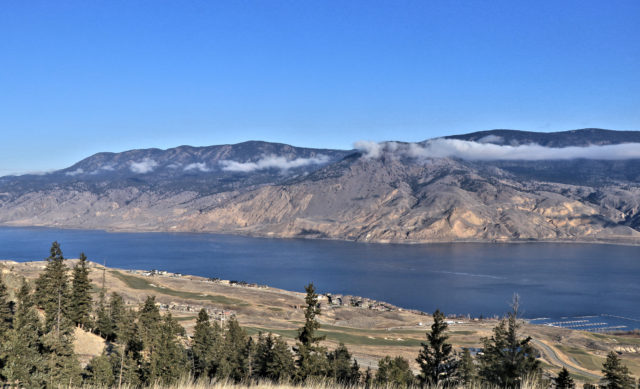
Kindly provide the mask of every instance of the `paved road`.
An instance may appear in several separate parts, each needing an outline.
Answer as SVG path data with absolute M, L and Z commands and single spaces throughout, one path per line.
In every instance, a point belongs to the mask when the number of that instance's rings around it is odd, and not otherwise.
M 589 371 L 578 368 L 572 365 L 568 364 L 561 360 L 555 351 L 550 347 L 544 343 L 538 340 L 534 339 L 532 341 L 539 350 L 553 363 L 564 367 L 571 372 L 587 377 L 598 380 L 602 377 Z

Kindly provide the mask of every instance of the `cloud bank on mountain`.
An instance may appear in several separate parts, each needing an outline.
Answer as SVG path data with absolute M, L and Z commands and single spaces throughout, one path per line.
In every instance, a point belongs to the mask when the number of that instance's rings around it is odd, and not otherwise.
M 135 173 L 143 174 L 151 172 L 158 166 L 158 163 L 152 159 L 148 158 L 144 158 L 141 162 L 130 162 L 130 170 Z
M 548 147 L 537 144 L 506 145 L 491 143 L 502 141 L 496 137 L 491 139 L 484 139 L 480 142 L 452 139 L 439 138 L 420 143 L 411 143 L 358 141 L 354 143 L 354 147 L 362 152 L 365 158 L 378 158 L 385 154 L 397 157 L 406 157 L 419 159 L 440 158 L 457 158 L 467 160 L 487 161 L 492 160 L 557 160 L 580 159 L 611 160 L 640 159 L 640 143 L 626 143 L 611 145 L 600 145 L 560 147 Z
M 222 160 L 218 162 L 223 170 L 233 172 L 249 172 L 266 169 L 277 169 L 285 171 L 294 168 L 315 164 L 323 164 L 327 163 L 331 160 L 328 156 L 320 154 L 314 157 L 306 158 L 287 159 L 286 157 L 273 155 L 264 156 L 255 162 L 241 162 L 230 160 Z

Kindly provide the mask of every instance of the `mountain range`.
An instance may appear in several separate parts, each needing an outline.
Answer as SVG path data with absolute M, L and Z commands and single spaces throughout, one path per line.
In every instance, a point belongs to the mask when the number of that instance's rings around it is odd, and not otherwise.
M 640 243 L 640 132 L 584 129 L 551 133 L 496 130 L 437 138 L 416 143 L 398 142 L 357 142 L 354 150 L 311 149 L 258 141 L 206 147 L 183 146 L 165 150 L 147 149 L 95 154 L 65 169 L 45 174 L 0 177 L 0 224 L 6 225 L 141 231 L 167 231 L 232 233 L 271 237 L 340 239 L 369 242 L 534 241 L 560 241 Z

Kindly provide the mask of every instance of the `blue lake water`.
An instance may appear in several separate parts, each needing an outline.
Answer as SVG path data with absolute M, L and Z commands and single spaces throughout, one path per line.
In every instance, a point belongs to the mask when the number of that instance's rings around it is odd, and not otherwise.
M 484 244 L 466 243 L 411 245 L 389 245 L 315 240 L 269 239 L 207 234 L 136 233 L 110 233 L 98 231 L 2 227 L 0 231 L 0 258 L 21 261 L 44 259 L 47 255 L 52 241 L 58 240 L 66 257 L 76 258 L 83 250 L 90 260 L 125 269 L 155 269 L 264 284 L 291 290 L 302 291 L 305 284 L 313 281 L 319 291 L 363 296 L 386 301 L 399 306 L 431 312 L 437 308 L 449 313 L 491 316 L 506 313 L 512 294 L 519 293 L 525 317 L 546 318 L 537 322 L 571 322 L 574 317 L 595 317 L 593 323 L 606 322 L 607 326 L 624 325 L 630 328 L 640 327 L 640 264 L 640 247 L 590 244 Z

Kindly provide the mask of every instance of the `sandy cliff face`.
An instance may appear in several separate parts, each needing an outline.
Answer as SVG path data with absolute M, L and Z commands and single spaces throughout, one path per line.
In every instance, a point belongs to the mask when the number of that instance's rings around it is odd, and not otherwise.
M 531 183 L 524 185 L 508 178 L 486 177 L 468 166 L 452 160 L 438 160 L 409 167 L 398 160 L 376 161 L 359 160 L 347 168 L 343 176 L 316 181 L 306 181 L 289 185 L 269 187 L 238 195 L 203 213 L 185 217 L 182 223 L 188 230 L 229 231 L 287 237 L 315 237 L 382 242 L 423 242 L 469 240 L 493 241 L 530 240 L 632 240 L 640 238 L 640 232 L 624 224 L 626 214 L 608 204 L 595 204 L 583 200 L 593 192 L 593 188 L 547 183 Z M 626 204 L 640 195 L 638 188 L 618 189 L 606 198 L 612 203 Z

